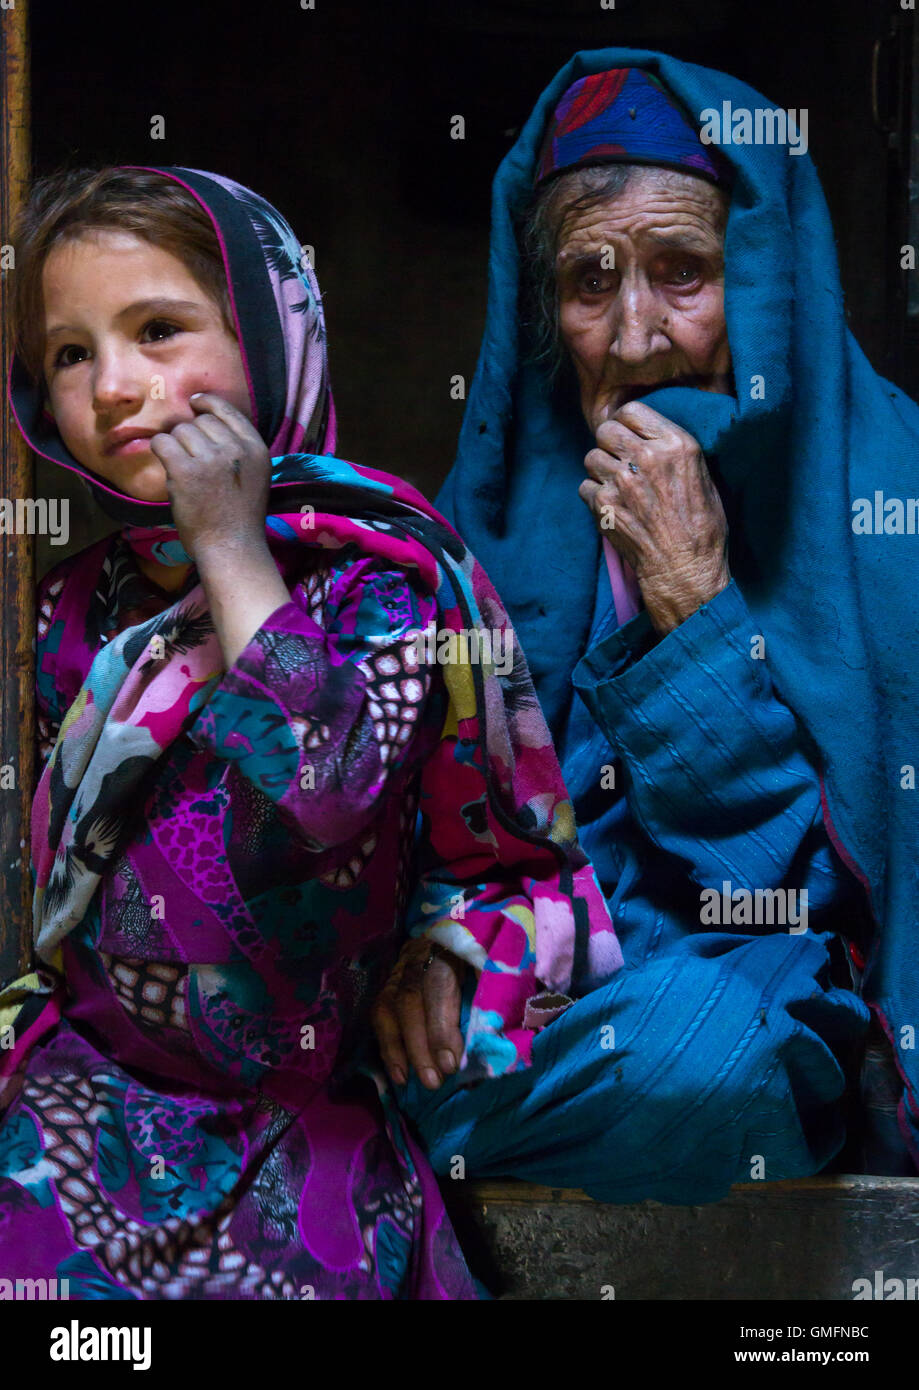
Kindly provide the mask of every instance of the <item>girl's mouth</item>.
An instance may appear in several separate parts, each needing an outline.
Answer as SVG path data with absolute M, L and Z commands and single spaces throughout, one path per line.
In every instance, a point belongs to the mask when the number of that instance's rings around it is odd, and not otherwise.
M 108 432 L 102 442 L 104 452 L 108 455 L 120 455 L 136 453 L 149 448 L 149 441 L 157 432 L 156 428 L 142 426 L 132 427 L 126 424 Z
M 120 444 L 114 446 L 106 452 L 111 456 L 123 456 L 148 451 L 150 446 L 148 437 L 133 437 Z

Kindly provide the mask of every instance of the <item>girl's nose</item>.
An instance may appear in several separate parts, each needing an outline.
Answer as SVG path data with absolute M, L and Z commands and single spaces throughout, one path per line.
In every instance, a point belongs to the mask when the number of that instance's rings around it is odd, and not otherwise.
M 126 355 L 115 353 L 104 355 L 100 353 L 97 357 L 93 377 L 93 399 L 95 408 L 100 411 L 109 409 L 115 405 L 128 402 L 135 403 L 142 401 L 152 387 L 150 373 L 141 368 Z

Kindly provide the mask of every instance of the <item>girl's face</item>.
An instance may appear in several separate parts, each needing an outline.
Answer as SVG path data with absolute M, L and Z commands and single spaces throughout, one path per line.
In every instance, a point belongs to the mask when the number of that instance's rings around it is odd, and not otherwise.
M 125 494 L 147 501 L 168 501 L 166 470 L 149 446 L 149 437 L 200 417 L 189 404 L 189 396 L 200 391 L 215 391 L 252 420 L 250 399 L 237 338 L 226 329 L 220 309 L 178 258 L 129 232 L 110 228 L 92 230 L 51 250 L 43 270 L 46 342 L 44 368 L 51 410 L 65 445 L 78 461 Z M 146 436 L 125 442 L 123 436 L 133 429 Z

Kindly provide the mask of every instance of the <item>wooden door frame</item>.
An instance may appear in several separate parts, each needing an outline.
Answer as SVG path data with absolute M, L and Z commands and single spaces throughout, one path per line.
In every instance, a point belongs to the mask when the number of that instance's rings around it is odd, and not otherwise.
M 4 534 L 0 546 L 0 788 L 0 983 L 26 970 L 31 960 L 32 883 L 29 865 L 31 801 L 34 793 L 36 760 L 35 663 L 35 545 L 29 534 Z M 27 0 L 0 0 L 0 244 L 8 259 L 14 216 L 27 194 L 31 178 L 30 83 L 28 12 Z M 2 406 L 0 410 L 0 497 L 11 500 L 32 498 L 34 485 L 33 456 L 15 424 L 6 395 L 12 349 L 9 292 L 15 267 L 11 265 L 0 277 L 0 367 L 2 371 Z

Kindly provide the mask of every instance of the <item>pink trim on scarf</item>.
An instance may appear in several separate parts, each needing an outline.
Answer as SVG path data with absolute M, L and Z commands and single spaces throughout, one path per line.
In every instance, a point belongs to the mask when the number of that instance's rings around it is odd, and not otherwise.
M 189 184 L 175 174 L 163 175 L 162 170 L 153 166 L 133 165 L 123 165 L 117 167 L 127 169 L 135 169 L 153 173 L 169 178 L 187 191 L 201 207 L 210 220 L 220 250 L 223 263 L 224 275 L 237 337 L 239 350 L 249 395 L 253 421 L 258 420 L 258 404 L 254 385 L 251 374 L 236 302 L 229 262 L 229 255 L 223 233 L 214 214 L 201 195 L 194 190 Z

